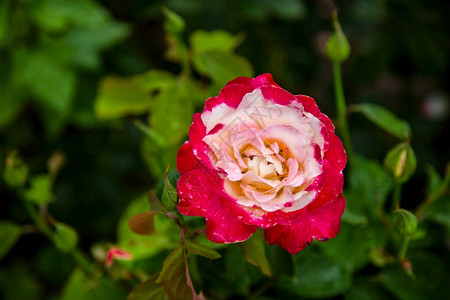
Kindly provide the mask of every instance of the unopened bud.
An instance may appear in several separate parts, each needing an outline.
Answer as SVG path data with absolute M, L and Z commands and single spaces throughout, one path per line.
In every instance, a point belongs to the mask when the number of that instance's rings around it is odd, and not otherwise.
M 340 25 L 337 19 L 337 13 L 333 13 L 333 22 L 335 31 L 331 35 L 326 44 L 326 53 L 329 59 L 336 63 L 340 63 L 346 60 L 349 56 L 351 51 L 349 43 L 345 35 L 342 30 Z

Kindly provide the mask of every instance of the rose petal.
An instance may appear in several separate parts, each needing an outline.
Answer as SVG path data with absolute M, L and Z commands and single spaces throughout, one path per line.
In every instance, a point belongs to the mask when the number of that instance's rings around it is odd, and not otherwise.
M 176 162 L 177 162 L 177 167 L 178 171 L 182 174 L 191 170 L 195 168 L 199 162 L 198 162 L 197 158 L 193 155 L 192 149 L 192 145 L 188 142 L 185 142 L 180 148 L 178 151 Z
M 206 218 L 206 232 L 207 238 L 214 242 L 221 243 L 227 243 L 243 241 L 250 237 L 256 230 L 257 226 L 250 226 L 240 222 L 229 214 L 227 214 L 222 204 L 223 202 L 232 201 L 223 197 L 216 193 L 214 193 L 214 189 L 220 187 L 221 178 L 212 174 L 205 176 L 204 170 L 196 169 L 182 175 L 178 181 L 177 186 L 178 192 L 180 199 L 178 206 L 179 212 L 185 215 L 194 216 L 201 216 Z
M 250 86 L 254 89 L 265 85 L 273 85 L 277 87 L 279 87 L 279 86 L 273 79 L 272 75 L 268 73 L 264 73 L 254 78 L 242 77 L 238 77 L 231 81 L 227 83 L 227 86 L 233 84 L 240 84 L 248 86 Z
M 341 195 L 329 203 L 305 214 L 303 218 L 298 222 L 289 226 L 279 225 L 266 229 L 265 230 L 265 238 L 269 244 L 278 244 L 292 254 L 295 254 L 309 245 L 313 239 L 317 239 L 321 240 L 335 237 L 338 233 L 340 228 L 340 219 L 345 207 L 345 198 Z

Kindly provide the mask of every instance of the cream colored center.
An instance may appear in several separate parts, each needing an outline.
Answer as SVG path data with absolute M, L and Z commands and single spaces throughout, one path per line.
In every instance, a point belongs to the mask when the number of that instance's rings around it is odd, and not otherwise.
M 212 151 L 210 155 L 211 161 L 218 169 L 223 171 L 224 187 L 227 193 L 235 199 L 241 205 L 258 213 L 270 212 L 278 210 L 285 212 L 295 211 L 308 205 L 316 196 L 316 190 L 306 191 L 306 189 L 321 172 L 321 164 L 316 160 L 314 147 L 324 148 L 324 140 L 320 132 L 323 125 L 319 120 L 310 114 L 304 112 L 302 105 L 292 106 L 282 106 L 265 100 L 258 89 L 244 97 L 239 107 L 235 110 L 224 105 L 217 107 L 211 112 L 202 114 L 202 118 L 209 131 L 215 124 L 222 123 L 223 127 L 217 132 L 206 136 L 204 140 L 210 147 Z

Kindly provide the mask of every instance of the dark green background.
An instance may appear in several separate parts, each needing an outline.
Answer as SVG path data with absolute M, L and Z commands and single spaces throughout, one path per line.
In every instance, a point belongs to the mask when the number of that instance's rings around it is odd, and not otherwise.
M 165 6 L 182 16 L 186 22 L 185 39 L 192 31 L 223 29 L 245 38 L 235 52 L 250 60 L 256 74 L 269 72 L 282 87 L 294 94 L 306 94 L 315 98 L 321 110 L 332 118 L 335 114 L 331 65 L 323 53 L 326 40 L 332 29 L 330 16 L 334 4 L 339 7 L 339 20 L 352 48 L 351 56 L 343 66 L 344 87 L 348 104 L 372 102 L 383 106 L 408 122 L 412 128 L 411 143 L 418 160 L 418 168 L 415 175 L 404 187 L 402 207 L 413 210 L 426 194 L 425 167 L 430 164 L 442 174 L 450 153 L 449 140 L 450 24 L 450 5 L 445 1 L 370 0 L 336 1 L 267 0 L 225 1 L 188 0 L 156 1 L 133 0 L 125 1 L 96 1 L 96 8 L 67 5 L 68 14 L 81 15 L 80 24 L 95 18 L 95 13 L 110 15 L 103 30 L 99 24 L 90 36 L 73 40 L 78 59 L 63 60 L 66 49 L 49 54 L 38 42 L 42 35 L 65 38 L 67 28 L 77 28 L 77 23 L 70 19 L 63 29 L 51 23 L 47 29 L 43 28 L 41 19 L 52 19 L 48 12 L 35 10 L 37 0 L 6 1 L 11 13 L 0 17 L 0 91 L 6 91 L 13 85 L 18 100 L 7 100 L 7 93 L 0 94 L 0 102 L 11 101 L 17 108 L 0 122 L 0 160 L 10 151 L 17 148 L 33 174 L 45 172 L 46 160 L 57 149 L 66 155 L 66 163 L 54 186 L 55 202 L 48 207 L 56 219 L 71 225 L 80 233 L 82 249 L 88 250 L 95 241 L 114 241 L 118 220 L 127 204 L 138 195 L 154 186 L 159 178 L 152 178 L 141 157 L 139 148 L 142 136 L 129 117 L 116 122 L 103 122 L 95 118 L 93 107 L 99 80 L 106 75 L 133 75 L 155 68 L 179 72 L 179 66 L 164 59 L 166 44 L 161 6 Z M 6 258 L 1 261 L 0 280 L 10 275 L 30 278 L 30 295 L 56 294 L 72 266 L 64 256 L 51 249 L 43 237 L 30 235 L 21 239 Z M 70 102 L 57 121 L 52 121 L 59 113 L 37 99 L 33 84 L 45 76 L 41 67 L 20 66 L 27 56 L 20 53 L 24 49 L 34 54 L 42 51 L 57 61 L 61 60 L 62 74 L 71 73 L 67 77 L 56 76 L 54 97 L 60 97 L 57 87 L 66 84 L 65 80 L 74 77 Z M 350 127 L 355 151 L 366 156 L 381 161 L 388 150 L 395 146 L 397 141 L 358 115 L 350 115 Z M 0 218 L 10 218 L 22 224 L 28 221 L 20 202 L 16 201 L 14 192 L 0 182 Z M 431 103 L 442 104 L 441 114 L 428 115 L 425 107 Z M 448 263 L 448 248 L 438 252 Z M 316 259 L 313 255 L 299 263 L 307 264 Z

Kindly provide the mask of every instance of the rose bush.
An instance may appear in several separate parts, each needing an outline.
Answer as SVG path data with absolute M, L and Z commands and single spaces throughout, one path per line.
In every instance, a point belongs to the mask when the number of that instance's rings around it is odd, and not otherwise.
M 179 197 L 178 210 L 185 215 L 206 217 L 206 235 L 212 241 L 220 243 L 231 243 L 247 240 L 259 226 L 264 229 L 266 241 L 270 244 L 278 244 L 293 254 L 305 248 L 314 238 L 321 241 L 335 237 L 339 231 L 340 219 L 345 207 L 345 199 L 342 194 L 343 182 L 343 170 L 347 158 L 341 142 L 334 132 L 334 127 L 329 118 L 320 112 L 313 99 L 303 95 L 294 96 L 275 83 L 269 73 L 254 78 L 240 77 L 228 83 L 217 96 L 207 99 L 203 112 L 195 114 L 189 133 L 189 141 L 182 145 L 177 155 L 177 167 L 181 175 L 177 183 Z

